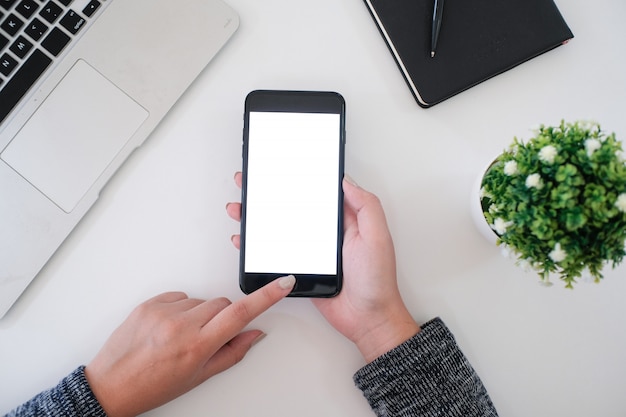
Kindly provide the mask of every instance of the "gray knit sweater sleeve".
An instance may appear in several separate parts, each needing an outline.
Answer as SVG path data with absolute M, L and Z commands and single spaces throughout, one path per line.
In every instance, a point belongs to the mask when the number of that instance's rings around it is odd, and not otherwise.
M 84 374 L 84 366 L 81 366 L 61 381 L 56 387 L 41 393 L 23 405 L 8 413 L 5 417 L 107 417 L 91 390 Z
M 354 377 L 355 382 L 362 391 L 376 414 L 381 417 L 497 417 L 496 411 L 480 379 L 458 347 L 453 336 L 441 320 L 437 318 L 423 325 L 419 333 L 401 345 L 378 358 L 358 371 Z M 84 367 L 80 366 L 54 388 L 44 392 L 9 413 L 4 417 L 106 417 L 105 413 L 92 392 L 84 374 Z
M 358 371 L 354 376 L 355 383 L 362 391 L 377 416 L 384 417 L 497 417 L 497 413 L 484 386 L 476 373 L 457 345 L 452 334 L 441 319 L 437 318 L 422 325 L 420 332 L 406 342 L 375 360 Z

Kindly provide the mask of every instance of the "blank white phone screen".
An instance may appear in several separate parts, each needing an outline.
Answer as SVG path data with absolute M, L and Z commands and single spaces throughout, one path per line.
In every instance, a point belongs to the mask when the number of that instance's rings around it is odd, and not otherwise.
M 246 227 L 244 272 L 251 273 L 337 274 L 338 193 L 338 184 L 340 149 L 340 114 L 321 113 L 251 112 L 249 119 Z

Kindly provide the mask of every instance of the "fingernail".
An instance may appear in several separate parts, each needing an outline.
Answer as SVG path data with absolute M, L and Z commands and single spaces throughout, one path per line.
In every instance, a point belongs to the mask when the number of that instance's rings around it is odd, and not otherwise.
M 359 186 L 350 175 L 346 174 L 344 174 L 344 179 L 350 184 L 356 187 L 360 187 Z
M 268 335 L 265 333 L 261 333 L 260 335 L 255 338 L 252 342 L 251 347 L 254 346 L 266 337 Z
M 279 282 L 278 283 L 280 287 L 281 288 L 285 290 L 293 288 L 295 284 L 296 280 L 295 276 L 293 275 L 289 275 L 284 277 L 279 278 Z

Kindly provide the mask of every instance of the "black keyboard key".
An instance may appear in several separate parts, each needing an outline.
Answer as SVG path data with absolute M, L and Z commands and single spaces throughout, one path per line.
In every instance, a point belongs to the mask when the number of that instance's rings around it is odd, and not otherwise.
M 71 0 L 59 0 L 60 3 L 66 6 L 67 6 L 73 1 Z
M 57 19 L 61 14 L 63 10 L 60 6 L 52 1 L 49 1 L 42 9 L 39 14 L 43 18 L 48 22 L 52 23 L 57 20 Z
M 16 40 L 11 46 L 10 49 L 18 58 L 22 59 L 26 56 L 33 46 L 33 44 L 23 36 L 19 36 Z
M 42 41 L 41 45 L 53 55 L 57 57 L 69 42 L 71 38 L 61 30 L 55 27 L 46 38 Z
M 28 60 L 25 61 L 15 74 L 6 84 L 0 92 L 0 123 L 3 121 L 50 64 L 52 60 L 39 50 L 35 50 Z
M 29 23 L 25 29 L 25 33 L 29 35 L 33 40 L 38 41 L 48 29 L 47 25 L 37 18 L 35 18 Z
M 97 0 L 91 0 L 89 4 L 84 8 L 82 12 L 85 16 L 90 17 L 94 14 L 96 10 L 100 7 L 101 3 Z
M 5 37 L 5 36 L 0 33 L 0 50 L 1 50 L 9 43 L 9 39 Z
M 0 6 L 4 8 L 5 10 L 9 10 L 17 0 L 0 0 Z
M 37 10 L 39 6 L 34 0 L 22 0 L 18 5 L 15 10 L 28 20 Z
M 10 74 L 16 67 L 18 63 L 14 58 L 9 55 L 10 54 L 4 53 L 0 58 L 0 73 L 6 76 L 10 75 Z
M 11 13 L 2 23 L 0 26 L 3 30 L 11 36 L 14 36 L 22 27 L 25 23 L 20 18 L 15 15 Z
M 60 21 L 60 24 L 72 34 L 76 34 L 83 26 L 86 20 L 77 13 L 72 10 L 69 10 Z

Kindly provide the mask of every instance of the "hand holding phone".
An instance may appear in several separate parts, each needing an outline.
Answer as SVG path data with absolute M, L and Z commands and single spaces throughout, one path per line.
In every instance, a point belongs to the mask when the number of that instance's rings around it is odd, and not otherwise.
M 420 331 L 420 327 L 412 318 L 401 297 L 396 278 L 396 265 L 393 241 L 387 225 L 385 214 L 380 201 L 375 195 L 358 186 L 348 177 L 343 181 L 344 199 L 344 214 L 343 263 L 344 286 L 338 297 L 326 298 L 314 298 L 312 301 L 325 318 L 336 330 L 354 343 L 368 362 L 402 343 Z M 233 202 L 226 205 L 227 214 L 235 220 L 241 221 L 241 203 Z M 232 242 L 236 248 L 240 248 L 240 235 L 232 235 Z M 242 175 L 239 171 L 235 176 L 235 182 L 238 187 L 242 188 Z
M 381 202 L 375 195 L 357 185 L 348 177 L 343 181 L 344 197 L 344 226 L 343 257 L 344 288 L 338 296 L 331 299 L 316 299 L 312 301 L 328 322 L 339 332 L 355 344 L 367 362 L 371 361 L 399 345 L 419 332 L 420 328 L 404 304 L 397 284 L 395 250 Z
M 245 293 L 249 293 L 278 277 L 292 274 L 298 276 L 298 282 L 290 296 L 330 297 L 339 293 L 342 283 L 342 265 L 341 252 L 343 232 L 343 195 L 341 185 L 343 176 L 345 137 L 345 103 L 340 94 L 329 92 L 273 91 L 253 91 L 246 98 L 244 120 L 242 206 L 240 270 L 240 286 Z

